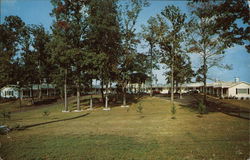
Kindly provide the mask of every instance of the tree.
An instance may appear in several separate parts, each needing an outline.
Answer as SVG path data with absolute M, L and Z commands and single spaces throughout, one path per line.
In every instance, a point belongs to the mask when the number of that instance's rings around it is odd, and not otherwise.
M 39 80 L 39 76 L 37 58 L 36 53 L 31 49 L 32 43 L 32 37 L 31 28 L 28 26 L 26 26 L 22 34 L 22 39 L 20 55 L 21 61 L 21 67 L 20 65 L 21 72 L 23 75 L 19 81 L 20 81 L 20 85 L 26 86 L 30 88 L 31 92 L 32 103 L 34 103 L 33 90 L 33 84 L 36 84 Z
M 54 8 L 52 11 L 51 15 L 55 17 L 56 21 L 53 27 L 53 37 L 49 47 L 52 54 L 52 60 L 58 67 L 60 73 L 64 74 L 56 77 L 60 78 L 64 77 L 64 87 L 65 111 L 69 110 L 68 109 L 67 104 L 67 82 L 69 82 L 69 78 L 68 76 L 70 73 L 71 81 L 76 85 L 77 91 L 77 110 L 80 110 L 80 86 L 83 73 L 82 70 L 82 65 L 84 54 L 84 45 L 83 41 L 85 40 L 86 28 L 87 25 L 85 24 L 86 16 L 85 11 L 86 7 L 85 5 L 89 2 L 82 0 L 78 1 L 64 0 L 51 0 L 52 5 L 53 3 Z
M 230 66 L 221 64 L 221 60 L 223 59 L 225 51 L 224 50 L 232 45 L 225 36 L 223 39 L 222 33 L 223 34 L 222 30 L 219 34 L 216 27 L 217 23 L 214 15 L 210 11 L 212 10 L 212 6 L 210 2 L 200 2 L 198 3 L 194 3 L 188 4 L 192 6 L 191 10 L 193 15 L 192 19 L 189 24 L 186 31 L 190 33 L 189 38 L 189 47 L 188 51 L 191 53 L 196 53 L 200 56 L 201 62 L 201 66 L 198 73 L 201 73 L 201 79 L 204 85 L 204 92 L 203 103 L 206 107 L 207 97 L 206 88 L 207 74 L 210 68 L 214 67 L 227 68 Z
M 153 63 L 157 62 L 157 51 L 155 47 L 156 47 L 157 43 L 157 30 L 158 28 L 157 23 L 157 19 L 151 16 L 147 22 L 147 26 L 142 25 L 142 36 L 146 41 L 149 45 L 150 64 L 150 96 L 154 95 L 153 94 L 152 86 L 153 78 L 153 68 L 154 68 L 157 66 Z
M 64 89 L 64 111 L 68 111 L 67 92 L 67 88 L 68 72 L 70 65 L 70 57 L 67 53 L 68 49 L 70 48 L 67 42 L 66 38 L 63 37 L 59 35 L 56 35 L 56 32 L 52 37 L 52 38 L 50 42 L 47 46 L 51 54 L 51 62 L 56 65 L 56 78 L 54 75 L 54 82 L 59 86 L 63 85 L 60 83 L 65 82 L 63 83 Z M 55 81 L 56 80 L 58 81 Z
M 35 60 L 36 65 L 35 67 L 37 70 L 37 80 L 37 84 L 41 84 L 39 86 L 39 99 L 41 99 L 42 94 L 42 90 L 40 86 L 41 86 L 42 82 L 46 81 L 49 82 L 50 78 L 49 76 L 52 68 L 50 62 L 49 63 L 50 56 L 46 49 L 46 44 L 49 42 L 50 38 L 49 33 L 45 31 L 44 27 L 41 25 L 33 25 L 30 27 L 30 31 L 31 33 L 33 38 L 32 42 L 32 46 L 34 50 L 33 53 L 34 53 L 33 57 Z M 27 50 L 29 49 L 28 47 Z
M 17 73 L 21 73 L 16 70 L 18 68 L 16 68 L 19 63 L 19 59 L 17 58 L 20 50 L 21 39 L 21 35 L 24 29 L 25 25 L 25 24 L 21 19 L 20 17 L 16 16 L 7 16 L 9 17 L 5 17 L 5 20 L 3 24 L 0 24 L 0 88 L 8 84 L 16 84 L 16 83 L 20 77 Z
M 84 70 L 87 70 L 86 66 L 85 59 L 87 52 L 86 48 L 84 42 L 85 44 L 88 24 L 87 26 L 86 6 L 87 2 L 83 1 L 77 1 L 73 2 L 67 1 L 65 0 L 64 8 L 65 8 L 68 17 L 67 21 L 66 21 L 69 27 L 69 34 L 67 38 L 68 42 L 71 47 L 68 52 L 68 53 L 71 57 L 72 63 L 71 63 L 73 78 L 72 76 L 75 86 L 76 84 L 77 98 L 77 110 L 80 111 L 80 85 L 89 79 L 85 79 L 89 76 L 85 76 L 85 74 Z
M 90 51 L 96 53 L 94 54 L 98 56 L 93 57 L 93 61 L 99 62 L 98 71 L 98 77 L 101 81 L 102 90 L 102 99 L 106 110 L 110 110 L 107 108 L 108 102 L 108 87 L 111 82 L 112 73 L 113 74 L 117 72 L 118 59 L 119 55 L 119 50 L 121 41 L 120 28 L 118 19 L 117 0 L 94 0 L 89 3 L 89 9 L 88 13 L 89 17 L 88 16 L 89 31 L 87 35 L 87 39 L 88 47 Z M 106 88 L 105 101 L 104 96 L 103 89 L 105 84 Z
M 171 5 L 173 6 L 166 6 L 164 10 L 159 14 L 157 15 L 158 27 L 158 31 L 157 35 L 159 40 L 159 44 L 161 51 L 160 59 L 161 63 L 162 63 L 169 67 L 171 72 L 171 101 L 173 104 L 174 100 L 174 78 L 175 62 L 178 54 L 182 53 L 181 46 L 181 45 L 184 41 L 185 35 L 184 31 L 186 15 L 181 13 L 180 9 L 178 7 Z
M 250 35 L 249 36 L 250 28 L 249 26 L 250 24 L 249 18 L 250 20 L 249 9 L 249 3 L 245 0 L 227 0 L 225 1 L 219 1 L 211 2 L 209 3 L 210 9 L 205 11 L 203 6 L 196 6 L 198 10 L 203 11 L 204 16 L 211 17 L 213 17 L 215 21 L 215 25 L 214 26 L 221 38 L 226 42 L 232 44 L 245 45 L 245 47 L 250 54 L 250 47 L 249 43 Z M 248 41 L 248 46 L 247 44 Z
M 121 52 L 122 54 L 119 59 L 119 71 L 120 69 L 119 75 L 120 79 L 119 80 L 122 85 L 123 99 L 123 105 L 121 106 L 127 106 L 126 103 L 126 88 L 129 81 L 129 75 L 134 72 L 133 71 L 131 65 L 132 67 L 134 62 L 133 60 L 136 55 L 136 47 L 139 42 L 136 33 L 135 25 L 139 14 L 142 9 L 142 7 L 147 5 L 147 2 L 142 0 L 132 0 L 122 5 L 124 6 L 120 6 L 120 19 L 122 38 L 122 47 Z
M 180 90 L 180 98 L 182 98 L 181 89 L 181 85 L 186 82 L 191 82 L 192 77 L 194 77 L 194 71 L 192 69 L 190 58 L 185 54 L 177 54 L 175 58 L 174 73 L 174 84 L 176 87 L 176 92 L 178 92 L 178 87 Z M 172 72 L 168 71 L 165 73 L 168 78 L 168 82 L 172 81 L 171 80 L 171 73 Z

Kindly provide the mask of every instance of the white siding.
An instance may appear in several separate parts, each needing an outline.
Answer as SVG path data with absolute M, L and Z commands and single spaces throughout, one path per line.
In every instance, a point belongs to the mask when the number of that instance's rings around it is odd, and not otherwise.
M 237 98 L 245 97 L 243 98 L 249 97 L 250 99 L 250 94 L 248 94 L 248 92 L 245 94 L 239 94 L 241 93 L 236 94 L 236 89 L 250 89 L 250 85 L 249 85 L 245 83 L 241 83 L 237 85 L 229 88 L 228 92 L 229 91 L 228 95 L 229 93 L 229 97 L 239 97 Z
M 169 93 L 170 90 L 167 88 L 163 88 L 161 92 L 162 94 L 166 94 Z
M 9 87 L 5 87 L 1 89 L 1 97 L 8 98 L 18 98 L 19 97 L 19 93 L 18 92 L 15 88 Z M 14 95 L 5 94 L 8 92 L 12 92 L 13 94 Z

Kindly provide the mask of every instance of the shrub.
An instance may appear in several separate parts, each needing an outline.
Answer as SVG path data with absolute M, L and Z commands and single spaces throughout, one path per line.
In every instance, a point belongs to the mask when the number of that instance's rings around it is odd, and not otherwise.
M 1 113 L 4 120 L 9 119 L 10 121 L 11 117 L 11 112 L 10 111 L 6 111 L 4 109 Z
M 50 114 L 51 113 L 47 110 L 44 110 L 43 112 L 43 116 L 49 116 Z
M 10 130 L 8 127 L 4 126 L 0 126 L 0 135 L 4 135 L 8 133 Z
M 198 106 L 198 110 L 200 114 L 204 114 L 207 113 L 206 108 L 206 106 L 201 102 L 199 102 Z
M 173 119 L 175 119 L 176 109 L 175 105 L 173 104 L 171 108 L 172 118 Z
M 140 102 L 136 109 L 137 112 L 142 113 L 143 108 Z

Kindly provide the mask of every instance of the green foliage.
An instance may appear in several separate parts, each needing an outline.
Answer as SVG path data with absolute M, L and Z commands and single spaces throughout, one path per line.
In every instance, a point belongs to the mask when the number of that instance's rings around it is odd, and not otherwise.
M 19 76 L 23 74 L 20 71 L 20 59 L 15 57 L 18 55 L 18 54 L 20 50 L 20 46 L 22 41 L 22 36 L 24 32 L 25 23 L 22 21 L 20 17 L 16 16 L 7 16 L 9 17 L 5 17 L 4 21 L 0 26 L 0 88 L 8 84 L 16 84 L 16 83 L 21 76 Z
M 141 103 L 140 102 L 136 108 L 136 110 L 138 113 L 142 113 L 143 107 Z
M 201 102 L 199 102 L 198 105 L 198 112 L 201 114 L 203 114 L 207 113 L 207 110 L 205 105 Z
M 200 2 L 200 1 L 193 3 L 189 4 L 192 8 L 196 8 L 194 12 L 199 12 L 200 16 L 204 16 L 211 17 L 215 20 L 214 31 L 215 29 L 217 33 L 221 33 L 220 34 L 219 36 L 223 39 L 224 43 L 228 45 L 229 46 L 236 44 L 240 45 L 244 45 L 248 52 L 250 53 L 250 48 L 249 41 L 250 37 L 249 32 L 249 5 L 248 1 L 244 0 L 240 0 L 234 1 L 235 0 L 231 0 L 229 1 L 208 1 Z
M 43 116 L 48 117 L 50 115 L 50 111 L 46 110 L 44 110 L 42 114 Z
M 205 87 L 206 87 L 207 75 L 209 69 L 215 67 L 227 69 L 231 68 L 226 65 L 222 64 L 222 60 L 223 60 L 226 49 L 232 46 L 232 43 L 228 43 L 228 38 L 223 38 L 223 34 L 228 31 L 224 30 L 219 30 L 217 24 L 216 17 L 215 19 L 216 14 L 214 14 L 213 9 L 213 1 L 206 1 L 208 2 L 189 3 L 190 8 L 192 13 L 191 21 L 187 24 L 186 30 L 189 36 L 188 45 L 187 43 L 188 48 L 188 52 L 195 53 L 200 56 L 200 67 L 197 72 L 197 81 L 203 81 Z M 203 101 L 206 102 L 207 97 L 205 92 Z
M 161 13 L 156 16 L 157 22 L 156 28 L 157 42 L 160 49 L 159 55 L 159 59 L 160 63 L 163 63 L 169 70 L 170 68 L 171 88 L 171 100 L 175 99 L 174 98 L 173 93 L 174 80 L 178 80 L 178 79 L 174 77 L 177 76 L 177 70 L 178 72 L 177 66 L 178 62 L 176 61 L 178 60 L 177 56 L 184 53 L 183 44 L 183 43 L 186 39 L 186 33 L 184 29 L 185 29 L 186 23 L 186 15 L 180 12 L 182 11 L 177 7 L 173 5 L 169 5 L 164 8 Z M 175 69 L 176 71 L 174 75 L 174 73 Z
M 11 112 L 9 111 L 4 110 L 0 112 L 2 113 L 1 114 L 5 122 L 6 119 L 10 120 L 11 118 Z
M 121 53 L 121 54 L 118 59 L 119 64 L 118 67 L 118 75 L 117 79 L 118 81 L 121 85 L 123 89 L 124 98 L 124 102 L 125 102 L 126 94 L 126 88 L 128 83 L 131 82 L 132 76 L 131 78 L 132 73 L 146 73 L 148 68 L 148 63 L 147 56 L 143 54 L 139 54 L 137 51 L 137 46 L 140 42 L 139 38 L 136 32 L 136 25 L 135 25 L 140 12 L 144 6 L 147 6 L 147 2 L 143 0 L 131 0 L 133 1 L 128 1 L 122 4 L 119 8 L 120 31 L 121 33 L 121 48 L 119 52 Z
M 14 124 L 11 128 L 15 130 L 17 129 L 17 130 L 22 127 L 21 124 L 15 123 L 17 124 Z
M 182 84 L 186 82 L 191 82 L 191 80 L 194 76 L 195 75 L 191 64 L 190 57 L 185 54 L 179 54 L 175 56 L 174 73 L 174 82 L 177 84 Z M 169 71 L 168 70 L 165 74 L 167 77 L 168 82 L 170 82 L 171 72 Z
M 175 115 L 177 110 L 176 111 L 176 107 L 174 103 L 171 105 L 171 109 L 172 119 L 175 119 Z

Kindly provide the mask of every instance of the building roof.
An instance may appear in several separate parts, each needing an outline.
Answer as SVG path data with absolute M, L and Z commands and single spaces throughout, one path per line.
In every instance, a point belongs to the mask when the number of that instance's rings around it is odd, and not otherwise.
M 44 89 L 54 89 L 55 87 L 56 86 L 52 84 L 48 84 L 42 83 L 44 84 L 39 85 L 41 84 L 33 84 L 32 87 L 34 90 L 38 90 L 39 88 Z M 9 88 L 18 89 L 18 85 L 7 85 L 2 88 L 0 89 L 3 90 L 5 88 Z M 25 87 L 20 88 L 23 90 L 28 89 L 29 89 L 31 88 L 27 86 Z
M 245 82 L 214 82 L 216 83 L 211 83 L 211 85 L 209 86 L 216 88 L 230 88 L 239 84 L 244 83 L 248 85 L 250 85 L 249 83 Z
M 208 83 L 207 82 L 207 87 L 220 88 L 230 88 L 239 84 L 244 83 L 250 86 L 250 84 L 246 82 L 228 82 L 218 81 L 220 82 Z M 181 87 L 191 87 L 189 88 L 196 87 L 202 87 L 203 85 L 203 83 L 199 82 L 195 82 L 197 83 L 186 83 L 181 85 Z M 167 84 L 163 85 L 153 85 L 153 88 L 170 88 L 171 86 L 170 84 Z M 151 86 L 146 86 L 149 87 Z

